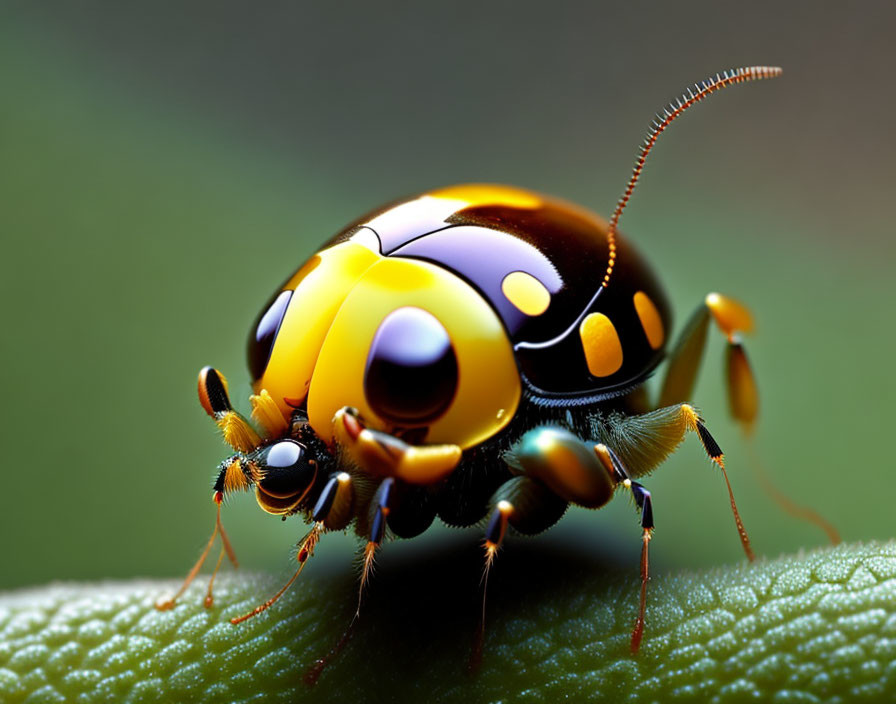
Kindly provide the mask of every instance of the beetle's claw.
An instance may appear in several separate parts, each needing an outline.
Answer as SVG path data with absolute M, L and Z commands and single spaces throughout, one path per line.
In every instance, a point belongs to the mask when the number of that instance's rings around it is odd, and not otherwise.
M 334 436 L 338 444 L 344 448 L 363 470 L 376 476 L 393 477 L 412 484 L 432 484 L 446 477 L 455 469 L 461 458 L 462 452 L 460 447 L 452 444 L 434 445 L 411 445 L 390 434 L 364 427 L 355 410 L 346 406 L 335 414 L 334 421 Z
M 351 407 L 346 406 L 337 411 L 333 420 L 336 441 L 343 445 L 355 442 L 364 428 L 358 416 L 358 411 Z

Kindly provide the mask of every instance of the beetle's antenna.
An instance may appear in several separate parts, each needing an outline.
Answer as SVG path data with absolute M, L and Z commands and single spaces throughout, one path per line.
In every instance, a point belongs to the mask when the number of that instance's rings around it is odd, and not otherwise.
M 671 103 L 658 113 L 649 128 L 625 191 L 619 200 L 610 220 L 607 232 L 609 254 L 607 267 L 601 286 L 606 288 L 609 283 L 615 263 L 616 255 L 616 238 L 618 222 L 622 212 L 626 206 L 639 179 L 648 155 L 662 132 L 682 113 L 691 106 L 717 91 L 728 86 L 748 81 L 775 78 L 782 74 L 781 67 L 754 66 L 725 70 L 688 88 L 677 100 Z

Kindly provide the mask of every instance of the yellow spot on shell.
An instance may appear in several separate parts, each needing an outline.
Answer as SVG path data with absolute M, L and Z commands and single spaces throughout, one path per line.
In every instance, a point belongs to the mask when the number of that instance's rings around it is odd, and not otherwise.
M 542 206 L 542 200 L 537 194 L 521 189 L 498 184 L 461 184 L 431 191 L 428 195 L 438 198 L 443 198 L 464 201 L 468 206 L 495 205 L 525 209 L 535 209 Z
M 523 271 L 515 271 L 507 275 L 503 280 L 501 286 L 503 294 L 515 307 L 528 316 L 538 316 L 545 312 L 549 306 L 551 298 L 548 290 L 538 279 Z
M 606 315 L 599 313 L 592 313 L 583 320 L 579 329 L 588 368 L 591 374 L 597 377 L 605 377 L 613 374 L 621 368 L 623 360 L 623 353 L 622 346 L 614 325 Z
M 634 305 L 639 318 L 650 345 L 655 350 L 660 348 L 663 344 L 665 338 L 664 327 L 659 312 L 650 298 L 643 291 L 638 291 L 634 296 Z

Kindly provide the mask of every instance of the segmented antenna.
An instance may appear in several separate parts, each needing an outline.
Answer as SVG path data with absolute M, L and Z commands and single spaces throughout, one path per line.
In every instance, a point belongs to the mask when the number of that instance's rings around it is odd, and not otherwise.
M 647 156 L 662 132 L 685 110 L 715 92 L 730 85 L 748 81 L 774 78 L 780 76 L 782 72 L 781 67 L 756 66 L 731 69 L 719 73 L 690 87 L 675 101 L 671 103 L 658 113 L 650 126 L 633 169 L 633 173 L 623 194 L 619 200 L 609 223 L 607 234 L 609 251 L 608 265 L 601 286 L 607 287 L 614 267 L 616 256 L 616 238 L 618 222 L 621 214 L 628 202 L 642 172 Z

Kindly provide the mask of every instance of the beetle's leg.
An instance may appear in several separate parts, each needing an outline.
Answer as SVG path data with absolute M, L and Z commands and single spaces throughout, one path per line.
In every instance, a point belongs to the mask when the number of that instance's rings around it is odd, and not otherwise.
M 282 596 L 295 581 L 301 573 L 309 558 L 313 556 L 314 550 L 319 541 L 321 533 L 324 528 L 323 523 L 315 522 L 311 529 L 299 543 L 296 558 L 299 565 L 295 573 L 275 595 L 249 612 L 241 616 L 231 619 L 231 623 L 235 625 L 256 616 L 269 608 Z
M 440 484 L 437 488 L 427 486 L 413 485 L 402 482 L 397 482 L 393 493 L 391 509 L 388 516 L 387 527 L 393 536 L 404 539 L 414 538 L 427 530 L 432 524 L 437 514 L 440 505 L 440 501 L 444 499 L 443 489 L 444 485 Z
M 509 519 L 514 510 L 513 506 L 507 499 L 501 499 L 496 502 L 487 522 L 483 545 L 485 552 L 485 561 L 481 580 L 482 592 L 482 600 L 480 624 L 475 637 L 469 665 L 470 670 L 474 672 L 478 670 L 481 661 L 486 619 L 486 603 L 489 573 L 506 534 Z
M 299 543 L 296 558 L 299 564 L 297 570 L 282 588 L 271 598 L 251 611 L 237 618 L 231 619 L 231 623 L 238 624 L 263 612 L 278 600 L 298 578 L 320 539 L 321 533 L 326 529 L 342 529 L 349 523 L 353 515 L 354 492 L 350 474 L 343 472 L 339 472 L 331 475 L 318 497 L 311 511 L 312 528 Z M 296 477 L 302 480 L 295 488 L 299 491 L 300 499 L 289 498 L 286 503 L 299 505 L 309 492 L 317 475 L 317 465 L 304 466 L 296 465 Z M 259 466 L 260 482 L 263 487 L 265 466 L 261 455 L 265 450 L 252 454 Z M 271 512 L 275 512 L 271 503 L 274 497 L 266 499 L 262 507 Z
M 752 442 L 748 442 L 748 452 L 751 464 L 762 488 L 784 511 L 794 517 L 808 522 L 818 527 L 825 532 L 832 545 L 838 545 L 843 541 L 836 527 L 822 515 L 810 507 L 798 504 L 780 490 L 770 477 L 768 471 L 755 448 Z
M 212 533 L 205 547 L 197 561 L 188 573 L 184 581 L 181 586 L 174 595 L 168 598 L 157 601 L 155 605 L 158 610 L 170 610 L 175 606 L 176 602 L 189 586 L 198 574 L 208 555 L 221 528 L 220 517 L 220 510 L 222 499 L 219 495 L 219 492 L 215 492 L 214 497 L 217 507 L 216 522 Z M 209 588 L 205 602 L 208 607 L 212 602 Z
M 172 597 L 159 601 L 155 606 L 160 610 L 167 610 L 173 608 L 177 600 L 186 590 L 198 574 L 210 551 L 216 537 L 220 534 L 222 543 L 222 556 L 225 552 L 235 568 L 239 566 L 230 540 L 221 521 L 221 508 L 226 494 L 235 491 L 248 489 L 251 485 L 254 470 L 248 461 L 236 454 L 221 463 L 218 476 L 213 487 L 213 500 L 216 505 L 216 518 L 214 528 L 207 544 L 197 561 L 189 572 L 182 585 Z M 206 607 L 213 606 L 212 588 L 215 575 L 221 563 L 220 556 L 209 583 L 205 600 Z
M 645 622 L 647 587 L 649 577 L 648 558 L 648 548 L 654 528 L 653 512 L 651 494 L 640 484 L 632 480 L 622 462 L 614 451 L 602 443 L 598 443 L 594 448 L 595 454 L 616 483 L 623 486 L 630 491 L 641 514 L 642 539 L 641 562 L 641 582 L 639 608 L 638 614 L 632 633 L 630 647 L 633 654 L 638 652 L 643 635 Z
M 758 414 L 758 391 L 756 382 L 738 334 L 731 332 L 727 349 L 726 362 L 729 404 L 732 416 L 739 421 L 747 438 L 753 467 L 765 492 L 786 512 L 795 517 L 813 524 L 822 529 L 827 535 L 832 544 L 839 544 L 841 540 L 839 533 L 830 522 L 813 509 L 796 503 L 781 491 L 769 477 L 753 446 L 752 439 L 753 424 Z M 720 316 L 724 321 L 727 308 L 720 306 L 717 299 L 712 310 L 718 322 Z M 709 298 L 718 294 L 710 294 Z
M 631 479 L 621 459 L 604 444 L 588 445 L 566 429 L 541 426 L 524 434 L 508 454 L 512 465 L 518 465 L 525 474 L 502 485 L 493 499 L 494 508 L 486 532 L 486 573 L 503 538 L 508 523 L 527 533 L 542 525 L 526 525 L 527 514 L 536 509 L 535 515 L 545 515 L 544 507 L 550 500 L 575 503 L 588 508 L 598 508 L 606 503 L 620 484 L 630 490 L 641 513 L 642 539 L 640 606 L 631 641 L 632 652 L 637 652 L 643 635 L 648 574 L 648 546 L 654 526 L 650 493 Z M 539 489 L 543 495 L 534 498 Z
M 537 478 L 523 475 L 511 478 L 498 487 L 490 501 L 492 508 L 487 521 L 484 541 L 485 561 L 482 579 L 482 608 L 480 626 L 476 634 L 470 662 L 470 670 L 476 670 L 480 664 L 485 627 L 487 584 L 489 572 L 506 534 L 508 525 L 523 534 L 536 534 L 548 529 L 561 518 L 568 506 L 568 501 L 558 495 Z M 576 440 L 593 459 L 593 454 L 581 440 Z M 552 428 L 541 428 L 531 432 L 557 430 Z
M 365 546 L 359 590 L 358 601 L 355 618 L 359 615 L 365 587 L 373 571 L 375 555 L 376 551 L 380 546 L 384 538 L 387 520 L 392 507 L 396 485 L 395 478 L 388 477 L 381 482 L 376 491 L 371 502 L 372 515 L 368 540 Z
M 246 419 L 233 409 L 230 401 L 225 377 L 213 368 L 207 366 L 200 370 L 198 378 L 198 392 L 201 405 L 218 426 L 222 433 L 225 441 L 236 451 L 247 453 L 253 450 L 261 443 L 261 439 L 256 431 Z
M 706 345 L 708 327 L 711 315 L 704 301 L 697 308 L 690 317 L 674 345 L 668 353 L 665 374 L 656 406 L 660 408 L 683 402 L 691 398 Z
M 350 640 L 360 614 L 361 604 L 366 584 L 372 573 L 375 551 L 382 541 L 385 533 L 386 520 L 390 512 L 395 488 L 395 480 L 390 477 L 381 482 L 374 495 L 370 505 L 372 511 L 369 538 L 364 550 L 364 558 L 360 583 L 357 608 L 349 624 L 342 635 L 324 656 L 318 658 L 305 674 L 304 681 L 309 685 L 315 684 L 325 668 L 341 651 Z M 332 475 L 320 496 L 313 512 L 313 519 L 329 527 L 329 523 L 340 511 L 340 503 L 345 507 L 347 518 L 342 527 L 349 522 L 354 515 L 351 509 L 352 493 L 350 476 L 345 472 Z M 346 495 L 350 501 L 345 502 Z
M 316 501 L 311 514 L 313 521 L 322 523 L 329 530 L 341 530 L 345 528 L 354 516 L 353 511 L 355 498 L 351 476 L 345 472 L 339 472 L 331 475 Z
M 741 340 L 741 334 L 752 332 L 754 325 L 751 313 L 743 304 L 717 293 L 709 293 L 686 325 L 669 357 L 669 362 L 660 394 L 659 406 L 666 406 L 685 401 L 691 396 L 705 346 L 709 321 L 714 320 L 718 329 L 727 337 L 726 362 L 726 376 L 730 414 L 738 421 L 746 436 L 750 437 L 759 409 L 759 397 L 757 384 Z M 768 477 L 758 459 L 754 458 L 752 463 L 764 490 L 785 512 L 814 524 L 825 531 L 832 543 L 840 543 L 840 537 L 834 526 L 814 510 L 797 504 L 781 492 Z
M 608 502 L 612 496 L 615 486 L 605 469 L 595 456 L 592 447 L 567 429 L 553 426 L 541 426 L 526 432 L 506 453 L 505 458 L 512 470 L 532 479 L 536 479 L 564 500 L 589 508 L 598 508 Z
M 725 480 L 734 517 L 746 556 L 752 561 L 755 557 L 738 511 L 724 464 L 724 455 L 695 409 L 690 404 L 678 404 L 635 416 L 610 416 L 606 418 L 595 418 L 592 423 L 592 429 L 596 440 L 613 448 L 633 477 L 639 477 L 647 473 L 662 462 L 679 446 L 687 432 L 691 431 L 697 434 L 708 456 L 721 471 Z
M 172 609 L 177 600 L 186 590 L 198 574 L 208 555 L 216 537 L 220 535 L 222 543 L 222 550 L 209 581 L 204 603 L 207 608 L 213 605 L 213 584 L 225 552 L 234 566 L 238 568 L 238 562 L 230 540 L 221 522 L 221 508 L 225 495 L 234 491 L 246 490 L 263 479 L 263 472 L 252 457 L 245 457 L 242 453 L 251 453 L 262 443 L 261 438 L 249 422 L 233 409 L 229 397 L 226 379 L 213 367 L 203 367 L 198 376 L 198 393 L 201 405 L 221 429 L 225 441 L 239 453 L 221 463 L 213 489 L 213 499 L 216 504 L 216 519 L 214 529 L 204 550 L 173 597 L 161 601 L 156 605 L 159 610 Z M 288 426 L 267 392 L 263 390 L 259 395 L 251 397 L 253 415 L 269 437 L 285 432 Z
M 451 444 L 413 446 L 387 433 L 369 429 L 364 426 L 354 409 L 342 408 L 334 417 L 334 434 L 337 441 L 366 473 L 378 477 L 392 477 L 411 484 L 425 485 L 434 483 L 446 477 L 455 469 L 461 458 L 462 452 L 459 446 Z
M 752 316 L 747 308 L 735 300 L 717 293 L 709 293 L 693 313 L 669 355 L 669 360 L 658 403 L 662 407 L 687 401 L 691 396 L 706 344 L 708 326 L 711 318 L 728 340 L 727 373 L 730 409 L 733 416 L 747 428 L 751 426 L 758 413 L 758 393 L 756 384 L 740 339 L 740 334 L 752 332 L 754 326 Z

